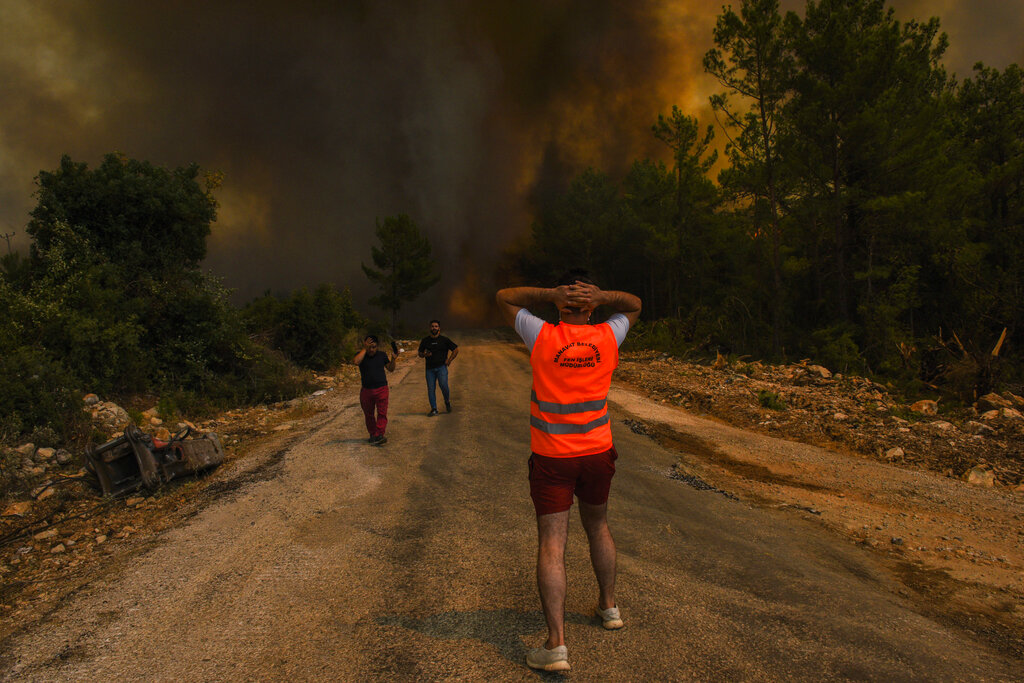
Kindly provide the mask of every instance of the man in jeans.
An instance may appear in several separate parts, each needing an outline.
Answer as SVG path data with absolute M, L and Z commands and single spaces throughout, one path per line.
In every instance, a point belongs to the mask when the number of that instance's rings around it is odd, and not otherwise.
M 434 416 L 438 415 L 435 391 L 435 385 L 440 384 L 447 412 L 452 412 L 448 379 L 448 367 L 458 354 L 458 346 L 448 338 L 440 334 L 440 320 L 430 320 L 429 329 L 430 334 L 421 341 L 418 351 L 419 357 L 426 359 L 426 380 L 429 404 L 431 409 L 429 415 Z
M 378 350 L 379 341 L 375 335 L 367 335 L 364 340 L 363 348 L 353 359 L 353 363 L 359 367 L 361 378 L 360 404 L 364 414 L 366 427 L 369 433 L 369 443 L 382 446 L 387 440 L 385 435 L 389 395 L 389 389 L 385 371 L 394 372 L 397 356 L 389 359 L 386 353 Z M 391 348 L 396 349 L 393 343 Z
M 573 271 L 562 278 L 558 287 L 550 289 L 523 287 L 499 290 L 496 297 L 499 307 L 529 348 L 533 382 L 530 411 L 531 455 L 529 462 L 530 489 L 535 508 L 538 532 L 537 582 L 549 635 L 543 646 L 529 651 L 525 660 L 530 668 L 551 671 L 570 670 L 564 636 L 564 614 L 566 591 L 565 552 L 569 515 L 574 495 L 579 499 L 580 518 L 587 536 L 599 593 L 595 611 L 606 630 L 624 626 L 615 598 L 616 550 L 607 522 L 607 502 L 617 454 L 613 445 L 607 403 L 612 373 L 618 363 L 618 348 L 641 312 L 641 300 L 629 293 L 600 290 L 582 271 Z M 560 324 L 553 325 L 535 317 L 526 308 L 549 302 L 559 311 Z M 600 325 L 589 324 L 592 311 L 599 306 L 606 306 L 617 312 Z

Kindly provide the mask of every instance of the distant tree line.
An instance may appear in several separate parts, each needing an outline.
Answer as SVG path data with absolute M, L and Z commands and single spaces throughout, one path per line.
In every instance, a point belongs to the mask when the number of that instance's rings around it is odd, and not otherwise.
M 652 134 L 671 151 L 671 163 L 638 159 L 621 178 L 590 168 L 539 208 L 529 245 L 516 255 L 516 267 L 526 278 L 543 279 L 566 265 L 567 254 L 611 286 L 643 294 L 646 331 L 675 346 L 794 359 L 810 354 L 837 370 L 871 372 L 935 385 L 959 375 L 958 391 L 965 396 L 999 379 L 1020 380 L 1022 357 L 1016 339 L 1024 319 L 1024 71 L 1015 63 L 1001 71 L 978 63 L 971 77 L 958 83 L 939 64 L 948 44 L 937 20 L 898 22 L 883 0 L 809 0 L 803 15 L 780 14 L 777 0 L 744 0 L 737 11 L 725 7 L 714 29 L 714 47 L 704 57 L 704 67 L 722 86 L 711 102 L 720 130 L 726 137 L 724 166 L 712 183 L 714 127 L 703 128 L 676 108 L 653 124 Z

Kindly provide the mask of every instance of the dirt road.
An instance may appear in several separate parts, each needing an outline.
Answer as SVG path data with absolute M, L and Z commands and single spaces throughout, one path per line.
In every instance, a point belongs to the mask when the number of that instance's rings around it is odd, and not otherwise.
M 513 345 L 482 337 L 465 341 L 451 372 L 455 412 L 428 418 L 421 364 L 405 361 L 391 377 L 390 442 L 382 448 L 368 446 L 356 395 L 334 397 L 327 418 L 249 466 L 263 472 L 165 535 L 117 575 L 88 584 L 46 619 L 13 635 L 0 648 L 0 677 L 6 680 L 532 680 L 543 678 L 523 665 L 526 650 L 542 640 L 543 626 L 534 584 L 534 520 L 527 480 L 529 369 L 526 356 Z M 627 627 L 606 633 L 590 615 L 596 594 L 581 528 L 573 518 L 568 553 L 567 641 L 575 680 L 1020 680 L 1022 662 L 915 606 L 874 554 L 792 509 L 772 509 L 711 490 L 700 490 L 671 477 L 678 454 L 623 425 L 656 406 L 618 389 L 612 414 L 619 458 L 609 514 L 619 550 L 619 598 Z M 758 435 L 757 446 L 785 453 L 786 443 Z M 714 444 L 715 424 L 707 422 L 699 438 Z

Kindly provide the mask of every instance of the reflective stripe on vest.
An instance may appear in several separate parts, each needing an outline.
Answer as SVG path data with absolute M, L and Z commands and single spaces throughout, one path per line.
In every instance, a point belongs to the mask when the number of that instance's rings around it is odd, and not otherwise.
M 605 407 L 607 400 L 606 398 L 578 403 L 562 404 L 543 401 L 538 400 L 537 395 L 535 391 L 531 391 L 531 401 L 538 405 L 539 409 L 543 412 L 547 413 L 564 415 L 578 413 L 600 410 Z
M 548 434 L 560 435 L 569 434 L 584 434 L 610 422 L 610 417 L 606 414 L 603 416 L 590 422 L 583 424 L 575 424 L 553 423 L 546 422 L 534 416 L 531 416 L 531 425 L 536 428 Z

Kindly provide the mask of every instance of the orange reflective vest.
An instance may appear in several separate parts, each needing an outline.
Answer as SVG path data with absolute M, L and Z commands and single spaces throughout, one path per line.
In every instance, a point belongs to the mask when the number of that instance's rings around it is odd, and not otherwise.
M 618 346 L 611 326 L 607 324 L 589 325 L 549 324 L 545 322 L 533 347 L 530 359 L 533 377 L 531 401 L 531 448 L 534 453 L 554 457 L 575 457 L 604 452 L 613 446 L 607 406 L 607 396 L 613 371 L 618 366 Z

